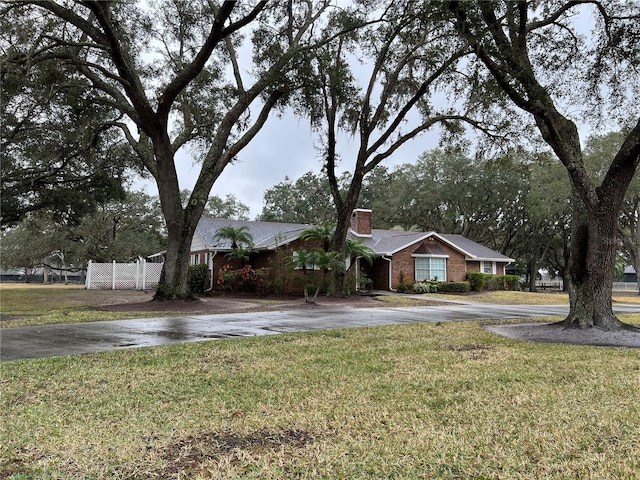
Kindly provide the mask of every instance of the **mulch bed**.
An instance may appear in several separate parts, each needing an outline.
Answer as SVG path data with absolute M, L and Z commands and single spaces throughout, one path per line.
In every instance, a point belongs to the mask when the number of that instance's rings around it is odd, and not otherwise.
M 125 312 L 130 311 L 192 313 L 204 314 L 225 313 L 248 311 L 263 311 L 324 308 L 331 307 L 356 308 L 377 307 L 384 306 L 384 303 L 373 296 L 365 295 L 355 295 L 345 298 L 325 297 L 327 296 L 318 297 L 315 303 L 306 302 L 302 296 L 271 295 L 263 297 L 235 294 L 229 295 L 218 295 L 190 301 L 183 300 L 167 301 L 153 301 L 122 303 L 98 306 L 95 310 Z

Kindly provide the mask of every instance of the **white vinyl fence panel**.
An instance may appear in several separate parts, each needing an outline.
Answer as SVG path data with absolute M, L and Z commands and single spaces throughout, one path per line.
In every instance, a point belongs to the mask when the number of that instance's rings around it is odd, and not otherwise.
M 87 272 L 85 286 L 88 289 L 133 290 L 143 290 L 155 288 L 159 282 L 163 264 L 159 263 L 149 263 L 142 259 L 134 263 L 94 263 L 90 261 L 87 267 Z
M 614 282 L 613 285 L 613 289 L 614 291 L 637 292 L 639 287 L 637 282 Z

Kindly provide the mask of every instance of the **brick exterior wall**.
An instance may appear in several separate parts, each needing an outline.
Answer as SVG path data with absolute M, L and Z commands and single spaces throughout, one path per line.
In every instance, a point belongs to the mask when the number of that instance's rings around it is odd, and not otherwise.
M 467 264 L 467 271 L 472 272 L 481 272 L 481 261 L 468 261 Z M 496 262 L 496 270 L 495 275 L 505 275 L 505 268 L 508 264 L 505 262 Z
M 302 271 L 291 271 L 287 265 L 288 259 L 294 251 L 303 249 L 311 250 L 320 246 L 312 242 L 305 242 L 301 240 L 295 240 L 295 241 L 276 250 L 262 251 L 251 255 L 249 263 L 253 268 L 269 268 L 269 280 L 273 282 L 282 293 L 303 293 Z M 218 252 L 213 259 L 214 289 L 217 288 L 218 275 L 221 269 L 229 263 L 234 269 L 243 266 L 227 259 L 224 252 Z M 210 252 L 206 251 L 193 251 L 190 255 L 199 254 L 199 263 L 206 264 L 206 254 Z
M 392 289 L 397 289 L 400 284 L 401 272 L 403 272 L 404 283 L 409 286 L 415 282 L 415 257 L 410 256 L 422 245 L 437 245 L 447 256 L 447 281 L 465 281 L 467 272 L 479 272 L 481 266 L 479 261 L 466 261 L 465 256 L 438 239 L 434 238 L 424 240 L 394 254 L 392 264 Z M 264 251 L 252 255 L 250 263 L 254 268 L 270 268 L 270 279 L 282 293 L 301 293 L 303 288 L 302 271 L 291 272 L 286 265 L 287 259 L 295 251 L 303 249 L 310 250 L 320 246 L 309 242 L 297 240 L 287 245 L 283 246 L 276 251 Z M 361 269 L 368 276 L 373 279 L 373 288 L 377 290 L 389 290 L 389 262 L 378 256 L 371 267 L 365 262 L 361 262 Z M 223 253 L 218 253 L 214 258 L 214 289 L 216 288 L 217 274 L 226 264 L 230 263 Z M 198 251 L 190 254 L 200 254 L 199 263 L 206 263 L 206 255 L 209 251 Z M 496 274 L 504 274 L 505 263 L 496 263 Z M 370 229 L 370 214 L 367 221 Z
M 466 281 L 467 263 L 464 255 L 458 252 L 446 244 L 435 238 L 431 239 L 426 239 L 421 242 L 412 245 L 394 254 L 392 264 L 392 289 L 397 289 L 400 284 L 402 276 L 405 285 L 410 286 L 415 282 L 415 259 L 412 255 L 422 244 L 439 246 L 448 257 L 447 260 L 447 281 Z M 370 272 L 374 280 L 374 289 L 388 290 L 389 286 L 389 262 L 381 258 L 377 258 Z
M 467 271 L 472 272 L 480 272 L 481 270 L 481 263 L 478 261 L 471 261 L 467 262 Z
M 358 234 L 363 235 L 371 235 L 372 227 L 372 211 L 363 209 L 355 209 L 352 214 L 350 221 L 350 226 L 353 231 Z
M 430 245 L 436 245 L 441 248 L 448 257 L 446 261 L 447 271 L 447 281 L 465 281 L 467 269 L 465 256 L 434 237 L 413 245 L 397 253 L 393 257 L 393 281 L 394 289 L 400 282 L 400 272 L 404 272 L 404 280 L 406 284 L 410 285 L 415 282 L 415 258 L 410 255 L 419 248 L 421 244 Z

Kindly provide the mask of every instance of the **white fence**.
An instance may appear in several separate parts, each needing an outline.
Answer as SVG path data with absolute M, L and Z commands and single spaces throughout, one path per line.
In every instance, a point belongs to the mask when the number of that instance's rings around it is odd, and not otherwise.
M 614 282 L 613 285 L 613 290 L 616 291 L 634 292 L 638 292 L 638 283 L 636 282 Z
M 134 290 L 144 290 L 157 287 L 159 282 L 163 264 L 159 263 L 148 263 L 143 259 L 133 263 L 94 263 L 90 261 L 87 267 L 87 272 L 85 286 L 88 289 Z
M 548 289 L 553 290 L 563 290 L 563 284 L 562 279 L 554 279 L 545 281 L 539 280 L 536 281 L 536 287 L 539 289 L 544 290 Z M 619 292 L 638 292 L 638 282 L 613 282 L 613 290 Z

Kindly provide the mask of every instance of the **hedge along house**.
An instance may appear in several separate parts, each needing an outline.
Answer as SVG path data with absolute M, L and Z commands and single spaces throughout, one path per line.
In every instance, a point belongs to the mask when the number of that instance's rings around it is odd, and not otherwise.
M 490 274 L 505 275 L 505 266 L 515 260 L 462 236 L 445 234 L 372 229 L 372 211 L 364 209 L 355 209 L 352 214 L 349 237 L 363 243 L 376 253 L 373 265 L 356 260 L 356 282 L 363 273 L 373 280 L 373 288 L 377 290 L 396 290 L 402 283 L 410 285 L 417 281 L 431 280 L 446 281 L 464 281 L 468 272 L 481 272 Z M 199 222 L 191 247 L 191 263 L 206 263 L 209 267 L 211 278 L 211 288 L 214 287 L 218 272 L 230 261 L 224 256 L 231 251 L 231 243 L 225 239 L 216 239 L 216 233 L 220 228 L 230 226 L 235 228 L 246 227 L 254 240 L 254 251 L 249 258 L 253 268 L 269 267 L 284 270 L 285 258 L 298 250 L 314 248 L 298 238 L 301 233 L 313 225 L 203 218 Z M 289 285 L 284 291 L 294 291 L 293 285 Z

